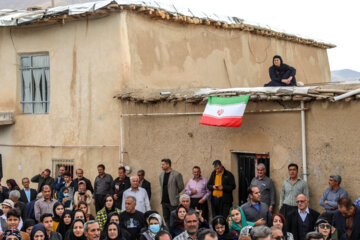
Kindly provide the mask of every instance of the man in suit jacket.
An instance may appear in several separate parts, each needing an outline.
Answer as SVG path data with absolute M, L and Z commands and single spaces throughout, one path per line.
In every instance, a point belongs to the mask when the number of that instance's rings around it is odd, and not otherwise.
M 167 226 L 170 226 L 170 212 L 176 209 L 179 203 L 179 196 L 180 192 L 184 189 L 184 184 L 182 174 L 176 171 L 171 168 L 171 159 L 161 159 L 161 167 L 163 171 L 159 176 L 160 184 L 162 192 L 161 205 L 162 203 L 163 216 L 166 222 Z
M 335 211 L 333 218 L 333 225 L 338 231 L 338 235 L 339 239 L 345 239 L 352 240 L 356 240 L 360 239 L 360 209 L 355 206 L 352 202 L 350 198 L 346 197 L 338 199 L 338 210 Z
M 235 179 L 232 173 L 224 168 L 220 160 L 216 160 L 213 162 L 214 170 L 209 179 L 207 186 L 211 193 L 211 205 L 213 216 L 221 215 L 227 217 L 233 201 L 232 192 L 236 187 Z
M 151 199 L 151 183 L 145 179 L 144 180 L 145 172 L 144 170 L 139 170 L 137 173 L 137 174 L 139 178 L 139 187 L 141 187 L 145 189 L 148 195 L 150 201 Z
M 287 232 L 291 232 L 294 236 L 294 240 L 303 240 L 308 232 L 310 232 L 314 231 L 316 221 L 318 218 L 320 214 L 316 211 L 308 207 L 309 203 L 308 199 L 307 199 L 306 195 L 302 194 L 299 194 L 296 198 L 296 203 L 298 208 L 297 211 L 294 211 L 289 214 L 287 220 L 286 218 L 287 224 Z
M 24 188 L 21 190 L 20 191 L 20 197 L 19 201 L 20 201 L 26 204 L 29 202 L 33 201 L 35 198 L 36 200 L 37 192 L 35 189 L 30 188 L 30 182 L 29 178 L 26 177 L 22 179 L 22 184 Z

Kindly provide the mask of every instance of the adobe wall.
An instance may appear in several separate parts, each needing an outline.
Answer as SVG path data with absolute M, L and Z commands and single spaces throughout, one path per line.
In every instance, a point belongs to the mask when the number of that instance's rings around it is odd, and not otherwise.
M 208 178 L 212 170 L 211 164 L 213 160 L 218 159 L 222 160 L 226 168 L 231 170 L 237 178 L 237 161 L 230 150 L 259 153 L 270 152 L 270 175 L 275 182 L 278 200 L 282 182 L 288 177 L 287 170 L 287 165 L 292 162 L 298 163 L 300 177 L 302 172 L 301 123 L 300 112 L 287 113 L 261 113 L 245 115 L 242 127 L 238 128 L 224 128 L 199 125 L 201 115 L 189 116 L 172 116 L 124 117 L 126 163 L 136 169 L 142 168 L 147 172 L 146 176 L 152 183 L 152 191 L 160 192 L 158 176 L 161 172 L 160 163 L 161 158 L 170 158 L 173 162 L 173 168 L 181 172 L 186 183 L 192 176 L 191 170 L 194 165 L 198 165 L 202 168 L 203 176 Z M 356 120 L 360 114 L 360 106 L 358 102 L 327 103 L 319 101 L 305 104 L 311 109 L 306 112 L 306 131 L 308 167 L 308 178 L 310 191 L 311 207 L 321 211 L 319 204 L 320 198 L 323 192 L 328 185 L 328 175 L 335 173 L 340 174 L 343 178 L 343 187 L 348 190 L 352 198 L 356 199 L 359 193 L 360 181 L 356 174 L 360 169 L 357 157 L 360 153 L 357 140 L 360 127 L 360 123 Z M 175 104 L 168 103 L 145 105 L 125 103 L 124 113 L 151 113 L 202 112 L 205 106 L 179 103 Z M 299 103 L 259 103 L 249 102 L 247 110 L 262 109 L 275 109 L 299 107 Z M 152 206 L 159 210 L 161 198 L 160 194 L 153 194 Z M 234 193 L 235 203 L 237 202 L 237 189 Z
M 13 176 L 19 184 L 23 176 L 33 176 L 45 168 L 51 168 L 51 158 L 74 159 L 75 168 L 83 167 L 86 176 L 93 180 L 97 174 L 96 165 L 101 162 L 108 166 L 107 171 L 115 177 L 119 161 L 119 148 L 60 148 L 48 147 L 53 145 L 110 146 L 120 146 L 120 113 L 141 112 L 175 112 L 202 111 L 204 106 L 177 104 L 137 105 L 122 103 L 112 97 L 125 88 L 243 87 L 263 85 L 267 80 L 267 70 L 274 54 L 281 54 L 287 63 L 296 67 L 298 80 L 308 83 L 330 81 L 330 75 L 326 50 L 261 37 L 242 32 L 219 29 L 203 26 L 182 25 L 161 21 L 153 21 L 146 17 L 126 12 L 94 20 L 84 20 L 57 25 L 16 28 L 0 28 L 0 71 L 3 75 L 0 79 L 0 111 L 14 111 L 16 123 L 10 126 L 0 126 L 0 144 L 42 145 L 42 147 L 0 147 L 0 152 L 3 156 L 4 180 Z M 134 172 L 142 167 L 147 173 L 147 177 L 152 183 L 154 194 L 151 202 L 154 209 L 160 209 L 160 200 L 158 178 L 160 171 L 160 158 L 169 157 L 174 161 L 174 168 L 182 172 L 186 181 L 191 175 L 191 167 L 195 164 L 202 166 L 204 176 L 210 176 L 211 162 L 220 158 L 228 169 L 236 169 L 236 161 L 232 160 L 230 150 L 257 152 L 270 152 L 271 162 L 271 174 L 274 178 L 278 189 L 286 174 L 287 163 L 295 161 L 301 163 L 301 151 L 300 113 L 274 113 L 270 114 L 247 114 L 242 128 L 215 128 L 199 125 L 200 116 L 176 117 L 156 117 L 124 118 L 124 128 L 125 164 L 130 165 Z M 331 104 L 315 103 L 307 117 L 308 147 L 310 183 L 321 183 L 321 188 L 325 187 L 329 170 L 324 171 L 320 161 L 327 159 L 329 166 L 336 166 L 344 177 L 344 185 L 355 192 L 359 183 L 344 175 L 350 170 L 338 162 L 339 158 L 353 162 L 352 168 L 358 168 L 353 158 L 358 155 L 357 140 L 353 130 L 358 128 L 358 105 L 354 103 L 343 103 Z M 49 52 L 51 85 L 50 114 L 30 115 L 22 114 L 20 103 L 19 54 Z M 248 108 L 281 108 L 283 103 L 250 103 Z M 317 202 L 320 195 L 311 191 Z M 331 114 L 331 120 L 323 117 Z M 339 126 L 346 126 L 340 132 Z M 325 138 L 329 143 L 324 145 Z
M 277 39 L 260 36 L 237 30 L 229 30 L 200 25 L 186 25 L 174 23 L 167 21 L 155 21 L 140 15 L 129 13 L 127 20 L 129 35 L 131 62 L 131 81 L 126 81 L 125 86 L 131 88 L 172 88 L 205 87 L 221 88 L 234 87 L 253 87 L 262 86 L 269 81 L 268 69 L 272 64 L 272 57 L 277 54 L 281 55 L 286 63 L 297 68 L 296 80 L 308 83 L 330 82 L 330 72 L 327 53 L 326 49 L 317 48 Z
M 115 175 L 119 162 L 119 150 L 120 140 L 120 111 L 119 104 L 113 97 L 121 88 L 122 74 L 121 68 L 123 63 L 121 44 L 124 30 L 121 26 L 123 15 L 115 14 L 105 18 L 68 22 L 55 25 L 12 28 L 0 28 L 0 71 L 2 75 L 0 79 L 0 111 L 13 111 L 16 123 L 10 126 L 0 126 L 0 144 L 40 145 L 44 147 L 0 147 L 0 152 L 3 156 L 4 173 L 3 184 L 7 178 L 14 177 L 19 184 L 22 176 L 32 176 L 44 169 L 52 167 L 51 159 L 74 159 L 75 168 L 83 167 L 89 177 L 93 180 L 97 174 L 96 164 L 103 163 L 109 167 L 108 171 Z M 48 51 L 50 58 L 50 114 L 21 114 L 20 97 L 19 54 L 43 53 Z M 103 145 L 116 147 L 92 148 L 57 148 L 45 147 L 50 145 L 93 146 Z

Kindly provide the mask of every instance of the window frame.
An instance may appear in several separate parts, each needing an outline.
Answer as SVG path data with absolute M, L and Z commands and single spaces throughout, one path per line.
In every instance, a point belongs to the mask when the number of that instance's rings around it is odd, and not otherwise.
M 19 55 L 19 59 L 20 87 L 21 96 L 20 102 L 23 115 L 24 114 L 50 114 L 50 62 L 49 53 L 39 53 L 37 54 L 23 54 Z M 35 101 L 34 96 L 35 83 L 35 79 L 32 71 L 42 69 L 41 76 L 41 98 L 44 100 L 39 101 Z M 23 72 L 29 70 L 31 75 L 30 91 L 30 95 L 32 99 L 31 101 L 25 101 L 24 96 L 25 87 L 24 84 Z M 48 66 L 34 67 L 34 63 L 33 58 L 41 56 L 48 57 Z M 35 112 L 35 105 L 39 103 L 42 104 L 43 112 Z M 23 66 L 23 59 L 30 58 L 30 66 Z M 31 112 L 25 112 L 26 104 L 30 104 Z M 46 71 L 48 71 L 48 80 L 46 75 Z

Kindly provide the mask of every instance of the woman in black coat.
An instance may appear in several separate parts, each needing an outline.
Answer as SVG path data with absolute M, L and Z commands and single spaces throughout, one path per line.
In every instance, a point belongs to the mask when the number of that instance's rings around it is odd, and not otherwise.
M 269 74 L 271 81 L 263 86 L 266 86 L 264 87 L 279 86 L 296 86 L 296 81 L 295 77 L 296 73 L 296 69 L 288 65 L 283 63 L 281 56 L 277 55 L 276 54 L 273 58 L 273 64 L 269 69 Z
M 60 220 L 60 222 L 56 231 L 60 233 L 64 240 L 66 232 L 70 229 L 72 222 L 72 211 L 68 210 L 65 210 Z

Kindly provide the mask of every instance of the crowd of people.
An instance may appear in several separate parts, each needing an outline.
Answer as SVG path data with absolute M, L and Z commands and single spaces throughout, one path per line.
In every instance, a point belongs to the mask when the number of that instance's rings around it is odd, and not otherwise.
M 341 177 L 335 174 L 329 177 L 329 188 L 325 190 L 320 202 L 324 210 L 322 214 L 309 207 L 309 192 L 307 183 L 298 176 L 298 166 L 292 162 L 288 167 L 289 177 L 283 182 L 280 193 L 279 212 L 275 212 L 276 207 L 275 188 L 272 179 L 266 176 L 266 167 L 261 163 L 257 165 L 257 174 L 248 186 L 248 201 L 241 206 L 233 205 L 233 192 L 236 187 L 234 175 L 224 167 L 220 160 L 215 160 L 213 164 L 214 170 L 208 179 L 202 176 L 200 166 L 194 166 L 192 170 L 193 176 L 185 185 L 181 173 L 171 168 L 171 159 L 161 159 L 161 170 L 160 178 L 162 214 L 151 209 L 151 183 L 145 179 L 145 170 L 139 170 L 136 175 L 128 177 L 124 167 L 118 167 L 118 177 L 114 179 L 111 175 L 106 173 L 104 164 L 97 165 L 98 172 L 93 185 L 90 180 L 84 177 L 84 170 L 76 169 L 76 177 L 72 178 L 65 166 L 60 166 L 56 179 L 51 177 L 51 171 L 47 169 L 30 179 L 26 177 L 22 179 L 22 190 L 14 179 L 8 179 L 6 183 L 7 187 L 0 184 L 0 235 L 3 240 L 86 240 L 96 240 L 100 239 L 113 240 L 167 240 L 171 239 L 180 240 L 235 240 L 239 239 L 244 240 L 311 240 L 315 239 L 332 240 L 360 240 L 360 209 L 349 199 L 347 191 L 340 187 Z M 37 189 L 30 188 L 30 181 L 38 184 Z M 90 212 L 93 205 L 96 212 Z M 209 209 L 208 202 L 210 203 L 211 215 Z

